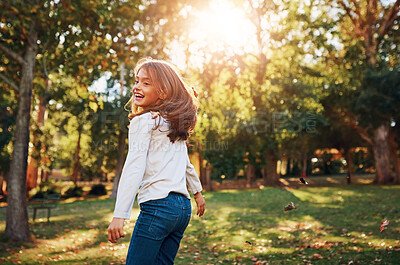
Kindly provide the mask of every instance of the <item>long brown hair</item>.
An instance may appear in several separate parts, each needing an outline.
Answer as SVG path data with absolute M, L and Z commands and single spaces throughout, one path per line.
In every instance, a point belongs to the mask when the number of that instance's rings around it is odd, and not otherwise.
M 138 61 L 135 70 L 135 75 L 137 75 L 141 69 L 145 70 L 152 84 L 162 100 L 155 105 L 144 109 L 142 107 L 134 105 L 134 94 L 130 99 L 126 105 L 127 107 L 130 103 L 131 112 L 128 116 L 131 118 L 151 111 L 158 112 L 170 125 L 168 136 L 173 144 L 177 140 L 187 140 L 193 132 L 197 119 L 197 112 L 199 104 L 196 91 L 192 88 L 189 88 L 185 83 L 175 67 L 171 64 L 165 61 L 148 58 L 145 58 Z M 160 124 L 158 124 L 154 129 L 158 128 Z

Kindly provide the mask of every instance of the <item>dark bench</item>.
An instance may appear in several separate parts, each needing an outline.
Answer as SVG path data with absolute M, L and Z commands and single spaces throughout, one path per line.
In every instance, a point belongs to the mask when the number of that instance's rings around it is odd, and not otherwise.
M 43 198 L 38 198 L 34 199 L 29 202 L 29 207 L 33 209 L 33 222 L 35 221 L 36 217 L 36 213 L 38 209 L 47 209 L 48 214 L 47 215 L 47 220 L 48 224 L 50 222 L 51 210 L 52 209 L 57 207 L 61 196 L 61 194 L 51 194 L 49 195 L 45 195 L 45 197 Z

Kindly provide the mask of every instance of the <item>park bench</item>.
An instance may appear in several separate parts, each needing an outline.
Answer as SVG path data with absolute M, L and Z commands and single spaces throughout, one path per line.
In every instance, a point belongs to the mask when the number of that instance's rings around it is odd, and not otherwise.
M 38 209 L 47 209 L 47 222 L 50 223 L 51 209 L 56 208 L 57 208 L 59 200 L 60 200 L 61 194 L 50 194 L 44 196 L 46 197 L 42 198 L 37 198 L 30 201 L 29 206 L 29 207 L 33 209 L 33 222 L 35 221 L 36 217 L 36 213 Z

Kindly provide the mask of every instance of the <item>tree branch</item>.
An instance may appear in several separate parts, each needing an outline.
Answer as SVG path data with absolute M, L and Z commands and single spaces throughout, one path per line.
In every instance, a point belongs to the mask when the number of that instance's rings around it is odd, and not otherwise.
M 359 23 L 359 25 L 362 25 L 364 21 L 363 22 L 362 16 L 360 10 L 360 8 L 356 0 L 351 0 L 354 6 L 354 10 L 353 11 L 357 14 Z
M 366 128 L 361 128 L 356 122 L 356 120 L 355 115 L 349 112 L 345 112 L 345 116 L 349 118 L 350 119 L 347 119 L 343 120 L 339 118 L 338 121 L 339 123 L 343 125 L 351 128 L 355 130 L 360 136 L 363 139 L 372 146 L 373 146 L 373 141 L 371 137 L 369 135 Z M 340 116 L 339 112 L 333 109 L 331 110 L 335 113 L 336 113 L 337 116 L 340 117 Z
M 46 54 L 45 54 L 47 47 L 49 43 L 49 40 L 47 40 L 45 44 L 44 43 L 42 51 L 43 57 L 43 69 L 45 77 L 48 78 L 49 73 L 47 69 Z
M 348 126 L 354 129 L 358 132 L 362 139 L 363 139 L 367 142 L 372 146 L 373 146 L 373 141 L 366 131 L 362 128 L 358 126 L 354 120 L 346 124 L 348 125 Z
M 352 11 L 349 6 L 348 6 L 342 1 L 338 1 L 339 5 L 341 5 L 345 11 L 352 22 L 354 26 L 354 31 L 358 36 L 362 35 L 360 34 L 361 32 L 359 26 L 359 21 L 352 15 Z
M 21 56 L 14 52 L 10 49 L 5 46 L 1 43 L 0 44 L 0 50 L 2 50 L 5 54 L 9 56 L 13 59 L 17 61 L 20 65 L 23 65 L 25 62 L 23 58 Z
M 12 87 L 15 91 L 19 93 L 19 87 L 13 82 L 4 75 L 1 72 L 0 74 L 0 78 Z
M 391 8 L 386 9 L 384 14 L 379 24 L 380 24 L 380 27 L 378 31 L 379 33 L 379 39 L 382 39 L 392 26 L 394 21 L 398 15 L 400 4 L 400 0 L 397 0 L 393 5 Z
M 366 18 L 369 23 L 369 25 L 371 25 L 377 21 L 379 17 L 379 14 L 380 10 L 378 10 L 377 1 L 375 0 L 368 0 L 367 7 L 367 13 Z

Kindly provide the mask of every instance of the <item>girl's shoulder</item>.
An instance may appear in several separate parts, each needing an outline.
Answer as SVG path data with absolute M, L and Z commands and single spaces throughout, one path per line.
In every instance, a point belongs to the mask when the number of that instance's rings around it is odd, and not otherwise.
M 147 112 L 142 114 L 134 116 L 130 121 L 129 125 L 129 129 L 132 131 L 137 131 L 149 128 L 151 125 L 152 119 L 152 115 L 149 113 Z
M 148 111 L 150 112 L 146 112 L 142 114 L 137 115 L 134 117 L 133 117 L 131 121 L 135 119 L 154 119 L 158 117 L 162 117 L 160 113 L 157 111 Z
M 168 124 L 164 117 L 158 112 L 154 111 L 150 111 L 133 117 L 130 122 L 130 126 L 132 126 L 138 128 L 146 126 L 149 129 L 154 129 L 152 130 L 165 126 L 169 126 L 166 124 Z
M 145 112 L 147 113 L 140 114 L 133 117 L 130 121 L 130 123 L 134 123 L 140 121 L 150 120 L 152 117 L 152 116 L 149 112 Z

